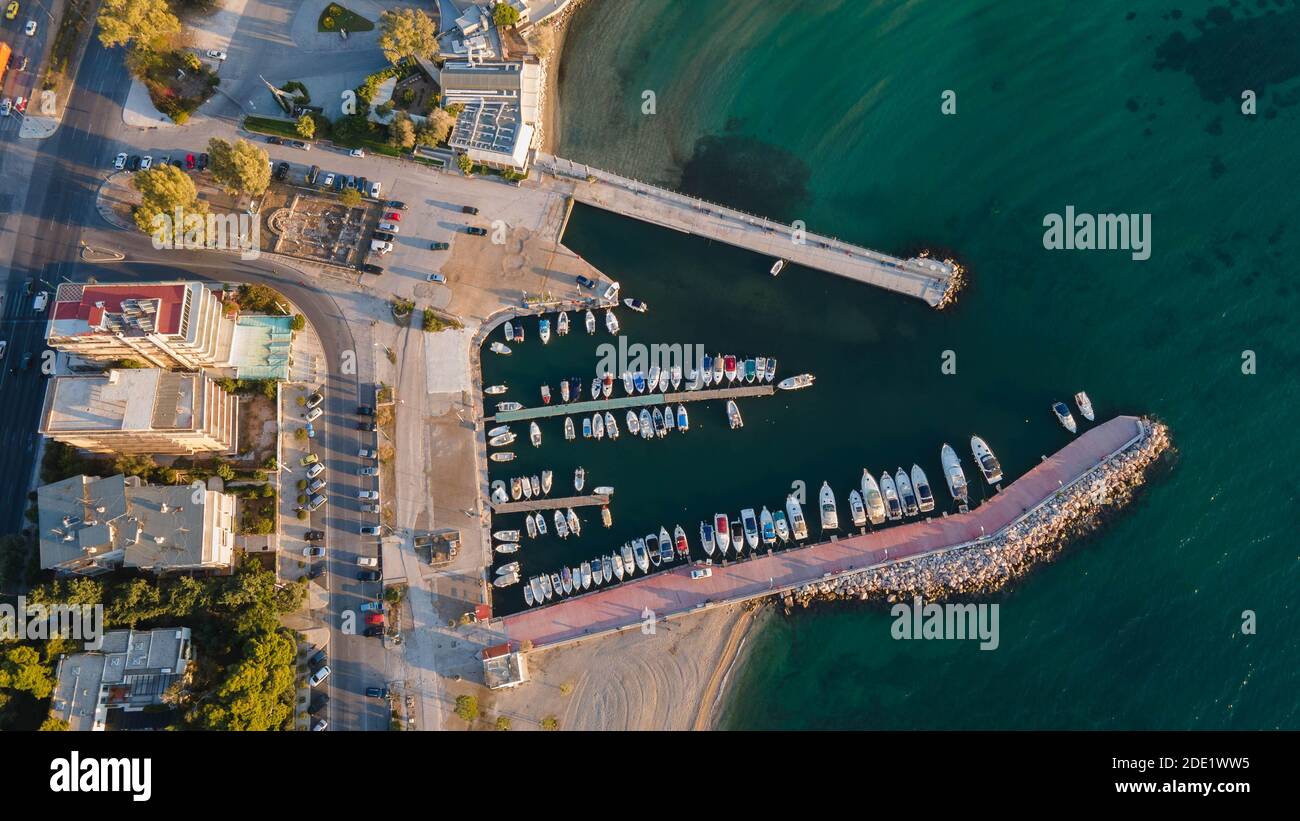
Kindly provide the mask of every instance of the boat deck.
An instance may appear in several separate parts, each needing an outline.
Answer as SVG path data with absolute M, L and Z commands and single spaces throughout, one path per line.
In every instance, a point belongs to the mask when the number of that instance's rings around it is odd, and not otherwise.
M 608 503 L 610 499 L 609 494 L 592 494 L 582 496 L 547 498 L 536 498 L 529 500 L 513 501 L 499 504 L 493 503 L 492 508 L 495 514 L 504 514 L 588 506 L 603 505 Z
M 776 388 L 770 384 L 662 393 L 657 392 L 615 398 L 554 404 L 514 411 L 504 411 L 484 418 L 485 422 L 506 423 L 570 415 L 580 417 L 600 411 L 634 408 L 699 401 L 722 400 L 772 395 Z
M 992 537 L 1120 451 L 1134 444 L 1142 435 L 1142 420 L 1122 415 L 1090 429 L 973 511 L 933 518 L 743 560 L 712 565 L 712 577 L 691 581 L 689 571 L 700 563 L 685 564 L 602 589 L 503 617 L 499 623 L 510 641 L 531 641 L 534 648 L 553 646 L 642 625 L 644 611 L 663 618 L 782 592 L 841 574 L 963 547 Z

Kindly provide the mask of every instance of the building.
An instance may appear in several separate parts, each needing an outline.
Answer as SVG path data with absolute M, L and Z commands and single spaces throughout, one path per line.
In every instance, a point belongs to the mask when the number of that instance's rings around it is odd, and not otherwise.
M 483 649 L 481 654 L 485 683 L 489 689 L 504 689 L 517 686 L 529 680 L 526 658 L 523 653 L 512 651 L 510 642 Z
M 71 731 L 99 731 L 121 729 L 160 729 L 170 723 L 171 711 L 157 709 L 166 704 L 164 696 L 169 686 L 184 677 L 192 658 L 191 632 L 189 628 L 161 628 L 147 631 L 123 630 L 106 632 L 98 642 L 86 644 L 86 652 L 62 656 L 56 668 L 56 681 L 51 703 L 51 716 L 66 721 Z
M 132 359 L 156 368 L 193 370 L 228 367 L 236 323 L 225 315 L 222 298 L 200 282 L 177 281 L 157 283 L 86 284 L 64 283 L 58 286 L 45 338 L 49 347 L 85 359 L 103 362 Z
M 183 455 L 204 452 L 232 453 L 237 449 L 238 427 L 238 399 L 202 373 L 171 372 L 157 369 L 111 369 L 99 374 L 58 376 L 49 380 L 40 422 L 39 433 L 75 447 L 102 453 Z
M 142 484 L 138 478 L 119 475 L 106 478 L 79 475 L 41 487 L 37 490 L 40 567 L 65 575 L 94 575 L 123 567 L 162 573 L 172 571 L 226 570 L 231 566 L 235 541 L 236 503 L 234 495 L 188 486 L 159 486 Z
M 448 61 L 439 72 L 438 81 L 443 90 L 445 105 L 460 104 L 464 107 L 457 119 L 448 142 L 451 147 L 469 156 L 473 162 L 493 167 L 526 170 L 539 118 L 543 77 L 540 64 L 532 59 L 506 62 Z

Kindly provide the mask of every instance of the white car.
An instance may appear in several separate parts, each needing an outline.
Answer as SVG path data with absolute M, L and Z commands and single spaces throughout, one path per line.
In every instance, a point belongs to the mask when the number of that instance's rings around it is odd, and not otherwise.
M 360 529 L 360 535 L 380 535 L 382 529 L 378 526 L 362 526 Z
M 713 569 L 705 567 L 706 568 L 700 568 L 692 569 L 690 573 L 690 579 L 695 580 L 702 579 L 711 577 Z
M 0 104 L 0 116 L 10 116 L 13 107 L 13 103 L 12 99 L 6 97 Z
M 329 188 L 333 186 L 335 179 L 335 174 L 331 172 L 326 174 L 321 183 L 321 187 Z
M 29 20 L 26 24 L 24 31 L 27 36 L 34 36 L 37 31 L 37 22 L 33 20 Z
M 330 669 L 327 665 L 322 667 L 310 677 L 309 681 L 310 687 L 315 687 L 329 677 L 330 673 Z
M 377 476 L 379 473 L 378 468 L 372 466 L 370 467 L 363 467 L 358 469 L 358 475 L 363 476 Z
M 373 459 L 377 458 L 377 452 L 373 450 L 363 448 L 359 449 L 358 456 L 360 458 L 369 458 Z
M 147 155 L 142 158 L 140 166 L 140 171 L 148 170 L 152 165 L 152 156 Z
M 48 304 L 49 294 L 45 291 L 41 291 L 35 296 L 33 304 L 33 310 L 38 313 L 44 312 Z
M 358 499 L 367 500 L 375 500 L 379 498 L 378 492 L 374 490 L 363 490 L 358 492 Z
M 310 546 L 303 549 L 303 556 L 307 558 L 317 558 L 325 556 L 325 551 L 324 547 Z
M 306 472 L 306 477 L 309 479 L 313 479 L 320 475 L 325 469 L 324 465 L 318 462 L 310 466 Z
M 127 153 L 123 152 L 116 156 L 113 166 L 115 170 L 121 170 L 125 168 L 128 157 Z
M 369 195 L 373 198 L 379 198 L 382 188 L 381 183 L 377 182 L 372 182 L 370 185 Z
M 380 222 L 377 227 L 383 231 L 395 234 L 400 233 L 400 227 L 396 223 L 388 222 Z
M 314 407 L 304 415 L 307 422 L 312 422 L 323 415 L 323 409 L 320 407 Z
M 446 278 L 444 275 L 437 273 L 431 273 L 426 276 L 426 281 L 442 284 L 446 284 Z
M 363 158 L 366 156 L 364 150 L 359 148 L 355 149 L 352 149 L 349 153 L 350 156 L 359 158 Z
M 205 52 L 208 57 L 221 61 L 225 61 L 228 55 L 223 51 L 212 49 Z

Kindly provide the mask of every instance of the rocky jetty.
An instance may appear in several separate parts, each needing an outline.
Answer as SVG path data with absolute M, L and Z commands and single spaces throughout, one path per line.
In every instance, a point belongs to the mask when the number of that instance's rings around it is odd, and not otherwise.
M 1108 514 L 1125 506 L 1143 483 L 1149 467 L 1172 445 L 1166 426 L 1144 418 L 1141 438 L 996 534 L 917 559 L 902 561 L 828 579 L 790 591 L 782 597 L 788 611 L 796 604 L 806 607 L 813 601 L 843 599 L 905 601 L 917 595 L 932 601 L 958 594 L 976 594 L 992 592 L 1021 577 L 1038 564 L 1053 559 L 1073 539 L 1096 528 Z

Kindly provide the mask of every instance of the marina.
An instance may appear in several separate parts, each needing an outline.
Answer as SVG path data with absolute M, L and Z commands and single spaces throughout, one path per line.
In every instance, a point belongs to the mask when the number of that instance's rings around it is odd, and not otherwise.
M 724 400 L 774 395 L 775 387 L 769 384 L 757 385 L 748 386 L 661 393 L 657 392 L 607 399 L 581 401 L 499 412 L 493 416 L 484 416 L 484 422 L 506 423 L 562 416 L 579 416 L 626 408 L 660 406 L 696 401 Z
M 895 527 L 762 555 L 742 561 L 712 564 L 707 578 L 692 578 L 691 571 L 704 563 L 687 564 L 553 604 L 505 616 L 497 622 L 510 641 L 530 641 L 534 648 L 554 646 L 640 625 L 646 608 L 663 618 L 763 596 L 778 594 L 876 567 L 911 561 L 993 541 L 1117 456 L 1149 440 L 1152 424 L 1136 417 L 1121 416 L 1088 430 L 971 512 L 931 518 Z M 1097 496 L 1096 488 L 1087 487 L 1088 495 Z

